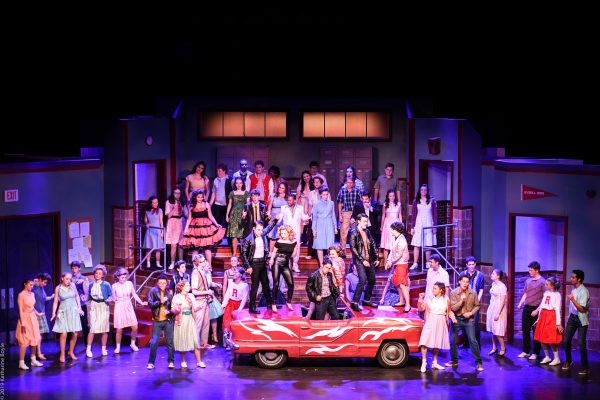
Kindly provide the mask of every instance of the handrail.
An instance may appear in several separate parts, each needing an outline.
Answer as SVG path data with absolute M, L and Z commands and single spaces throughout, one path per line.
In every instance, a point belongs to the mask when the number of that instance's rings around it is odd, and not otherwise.
M 454 272 L 453 277 L 453 282 L 452 288 L 456 287 L 456 280 L 459 272 L 452 263 L 448 260 L 448 250 L 459 247 L 455 245 L 448 245 L 446 242 L 446 245 L 441 247 L 425 246 L 424 244 L 425 240 L 425 230 L 428 229 L 434 230 L 432 229 L 443 228 L 444 230 L 444 237 L 447 238 L 448 228 L 457 226 L 456 222 L 446 224 L 440 224 L 422 228 L 421 235 L 421 272 L 424 272 L 425 268 L 425 252 L 433 250 L 440 256 L 445 263 L 446 269 L 450 268 Z M 440 252 L 440 250 L 444 250 L 445 255 Z M 432 232 L 433 235 L 437 234 Z
M 135 250 L 138 250 L 140 261 L 128 275 L 127 277 L 128 281 L 131 277 L 136 294 L 140 292 L 153 275 L 160 273 L 166 273 L 166 245 L 162 248 L 146 248 L 142 246 L 136 246 L 130 245 L 129 248 L 132 251 L 128 259 L 135 255 Z M 141 268 L 145 261 L 146 263 L 155 251 L 161 251 L 163 254 L 163 264 L 162 269 L 152 271 L 146 278 L 138 288 L 137 283 L 137 273 Z M 166 228 L 160 227 L 148 226 L 144 224 L 136 224 L 130 223 L 128 227 L 137 229 L 136 235 L 139 235 L 140 241 L 142 243 L 142 229 L 154 229 L 161 230 L 164 236 L 166 232 Z M 142 250 L 147 250 L 145 255 L 142 257 Z

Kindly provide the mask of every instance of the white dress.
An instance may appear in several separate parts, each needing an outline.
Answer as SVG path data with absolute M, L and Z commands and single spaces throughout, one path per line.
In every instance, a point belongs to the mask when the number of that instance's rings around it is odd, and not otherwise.
M 391 232 L 391 226 L 393 222 L 400 221 L 401 204 L 398 202 L 397 206 L 390 202 L 390 206 L 386 210 L 384 224 L 382 231 L 381 238 L 381 243 L 380 248 L 390 250 L 392 247 L 394 242 L 394 238 Z
M 413 246 L 423 247 L 421 239 L 423 227 L 429 227 L 434 225 L 432 210 L 432 206 L 433 200 L 428 203 L 420 201 L 417 204 L 417 214 L 414 229 L 415 229 L 411 244 Z M 433 246 L 437 245 L 437 240 L 432 229 L 426 229 L 424 237 L 424 246 Z
M 505 336 L 507 325 L 507 306 L 502 307 L 502 312 L 500 313 L 498 321 L 495 321 L 495 317 L 498 313 L 498 311 L 502 305 L 502 296 L 507 296 L 507 289 L 504 283 L 500 282 L 497 284 L 493 282 L 490 291 L 490 303 L 487 310 L 486 330 L 497 336 Z
M 447 319 L 446 315 L 448 310 L 447 299 L 444 295 L 437 297 L 433 297 L 426 300 L 428 304 L 428 311 L 419 342 L 419 346 L 425 346 L 428 348 L 449 349 L 450 347 Z

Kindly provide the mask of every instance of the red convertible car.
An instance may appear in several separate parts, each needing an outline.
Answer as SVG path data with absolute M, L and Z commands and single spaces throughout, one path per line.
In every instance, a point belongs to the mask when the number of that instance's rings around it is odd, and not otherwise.
M 405 313 L 393 307 L 381 307 L 377 309 L 366 308 L 360 313 L 350 313 L 350 318 L 341 320 L 320 321 L 310 320 L 302 316 L 302 308 L 298 305 L 294 305 L 294 311 L 288 311 L 286 307 L 280 308 L 277 314 L 264 308 L 259 308 L 260 314 L 251 314 L 246 310 L 239 311 L 231 325 L 232 339 L 232 346 L 237 354 L 245 354 L 254 355 L 259 366 L 266 368 L 278 368 L 284 365 L 288 358 L 316 358 L 327 357 L 334 358 L 375 357 L 382 366 L 388 368 L 403 367 L 408 361 L 409 353 L 418 351 L 418 345 L 424 321 L 413 313 Z

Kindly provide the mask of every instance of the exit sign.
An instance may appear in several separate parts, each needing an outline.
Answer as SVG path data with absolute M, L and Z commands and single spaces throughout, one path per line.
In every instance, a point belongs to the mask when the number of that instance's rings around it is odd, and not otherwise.
M 19 194 L 18 189 L 12 189 L 8 190 L 5 190 L 4 193 L 4 199 L 5 203 L 12 202 L 17 202 L 19 199 Z

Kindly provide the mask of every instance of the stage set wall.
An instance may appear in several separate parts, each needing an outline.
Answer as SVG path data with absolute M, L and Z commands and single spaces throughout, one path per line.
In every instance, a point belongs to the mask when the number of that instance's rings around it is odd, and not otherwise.
M 105 260 L 104 209 L 104 169 L 98 161 L 95 166 L 82 169 L 67 169 L 59 170 L 48 169 L 41 171 L 30 172 L 4 173 L 0 174 L 0 190 L 3 194 L 5 189 L 19 189 L 19 202 L 2 202 L 0 206 L 0 216 L 24 216 L 51 213 L 60 213 L 60 259 L 62 271 L 70 271 L 66 243 L 67 238 L 66 225 L 67 220 L 82 217 L 91 217 L 92 253 L 92 260 L 95 265 Z
M 391 98 L 371 99 L 345 97 L 341 98 L 211 98 L 196 97 L 184 100 L 177 118 L 177 178 L 184 178 L 196 162 L 202 160 L 207 163 L 207 173 L 212 177 L 216 175 L 217 148 L 221 146 L 233 146 L 252 143 L 259 145 L 268 145 L 270 149 L 270 159 L 264 161 L 271 165 L 277 165 L 281 170 L 281 176 L 299 178 L 302 171 L 308 169 L 308 163 L 312 160 L 319 160 L 319 146 L 332 145 L 349 148 L 357 148 L 367 145 L 373 147 L 373 179 L 384 172 L 385 163 L 391 162 L 395 164 L 395 176 L 405 178 L 408 162 L 408 145 L 406 131 L 406 117 L 404 100 Z M 288 120 L 288 138 L 273 140 L 208 140 L 201 142 L 198 138 L 197 118 L 198 110 L 267 111 L 286 111 Z M 391 116 L 391 141 L 384 141 L 308 140 L 301 139 L 301 120 L 303 111 L 389 111 Z M 235 171 L 239 169 L 239 165 L 229 166 Z M 256 160 L 248 160 L 251 164 Z
M 510 213 L 556 216 L 564 216 L 568 218 L 567 233 L 568 237 L 567 248 L 567 262 L 565 267 L 570 277 L 570 271 L 576 268 L 585 271 L 587 283 L 600 284 L 600 270 L 594 261 L 597 257 L 597 239 L 600 235 L 600 197 L 589 198 L 586 194 L 587 190 L 600 188 L 600 169 L 586 168 L 589 172 L 585 174 L 576 170 L 570 171 L 553 171 L 552 166 L 535 171 L 523 171 L 523 167 L 519 166 L 518 170 L 511 170 L 500 164 L 482 166 L 482 179 L 483 229 L 481 237 L 483 261 L 490 262 L 496 267 L 507 271 L 509 251 L 509 217 Z M 557 196 L 530 200 L 521 200 L 521 184 L 541 189 Z

